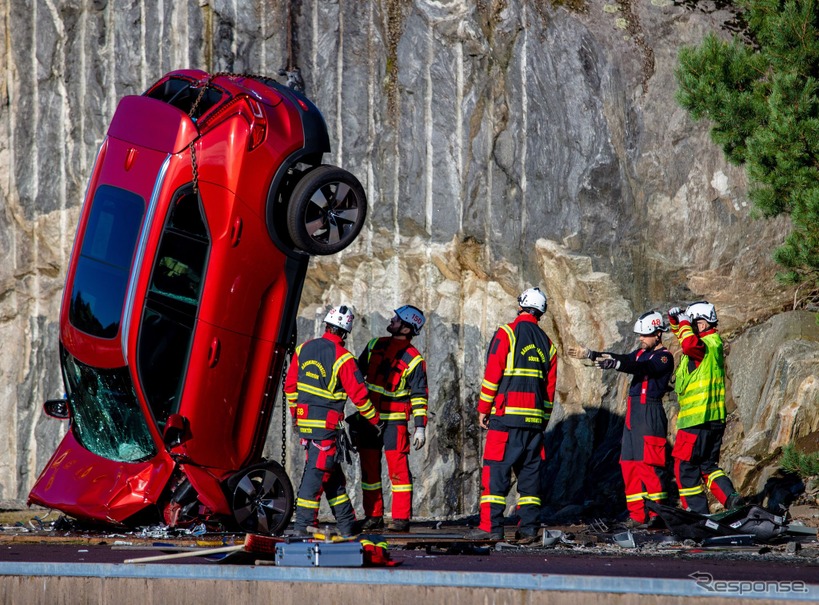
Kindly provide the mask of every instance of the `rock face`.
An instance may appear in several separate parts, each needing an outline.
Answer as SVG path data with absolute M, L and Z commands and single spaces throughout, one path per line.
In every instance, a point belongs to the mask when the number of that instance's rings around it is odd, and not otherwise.
M 429 322 L 416 343 L 429 363 L 430 427 L 427 448 L 411 454 L 417 516 L 445 518 L 477 511 L 482 436 L 474 417 L 486 346 L 497 326 L 514 318 L 516 295 L 535 284 L 549 293 L 549 312 L 542 325 L 559 349 L 558 401 L 549 431 L 547 513 L 625 509 L 617 462 L 627 380 L 567 359 L 564 348 L 575 343 L 621 351 L 633 348 L 632 322 L 642 311 L 706 298 L 717 305 L 721 329 L 730 343 L 731 413 L 725 447 L 725 465 L 748 494 L 774 472 L 780 446 L 819 431 L 816 326 L 811 312 L 784 313 L 799 297 L 776 283 L 770 253 L 787 232 L 787 220 L 752 220 L 743 171 L 728 164 L 708 138 L 706 124 L 694 124 L 674 102 L 676 54 L 681 46 L 697 43 L 707 31 L 722 31 L 731 14 L 723 10 L 695 11 L 667 0 L 647 2 L 423 1 L 163 2 L 140 0 L 124 5 L 102 1 L 87 3 L 11 3 L 0 45 L 4 75 L 0 80 L 0 250 L 6 261 L 0 269 L 1 413 L 7 437 L 0 446 L 0 499 L 23 499 L 66 427 L 41 415 L 41 402 L 63 392 L 57 362 L 58 313 L 64 272 L 88 173 L 119 97 L 140 92 L 166 71 L 182 67 L 274 75 L 283 67 L 300 67 L 308 94 L 325 113 L 334 150 L 324 161 L 350 169 L 363 181 L 371 204 L 366 231 L 347 252 L 312 261 L 299 318 L 300 340 L 318 333 L 326 304 L 352 303 L 359 317 L 348 345 L 357 354 L 371 336 L 382 335 L 394 307 L 407 302 L 425 309 Z M 270 430 L 270 455 L 281 451 L 281 427 L 277 421 Z M 288 469 L 297 481 L 301 461 L 295 445 L 288 452 Z

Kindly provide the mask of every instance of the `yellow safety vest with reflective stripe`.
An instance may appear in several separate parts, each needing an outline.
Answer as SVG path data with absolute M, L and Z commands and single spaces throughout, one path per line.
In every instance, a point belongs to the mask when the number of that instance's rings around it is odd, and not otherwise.
M 702 424 L 711 421 L 720 421 L 725 419 L 725 383 L 723 341 L 717 332 L 700 338 L 706 347 L 705 357 L 693 371 L 689 371 L 690 357 L 683 355 L 677 368 L 675 389 L 678 395 L 680 409 L 677 419 L 677 428 L 682 429 Z

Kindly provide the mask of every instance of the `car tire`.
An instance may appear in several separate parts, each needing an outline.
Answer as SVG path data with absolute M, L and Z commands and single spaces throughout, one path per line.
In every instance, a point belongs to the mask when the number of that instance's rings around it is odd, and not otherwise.
M 274 535 L 281 534 L 290 521 L 294 508 L 294 494 L 292 485 L 284 469 L 276 462 L 270 461 L 244 469 L 235 475 L 229 483 L 233 485 L 232 508 L 235 521 L 239 528 L 250 533 Z
M 365 191 L 357 178 L 349 172 L 335 166 L 321 165 L 304 174 L 294 188 L 288 205 L 287 222 L 289 235 L 295 245 L 303 251 L 312 255 L 329 255 L 341 251 L 352 243 L 363 227 L 367 212 L 367 203 Z

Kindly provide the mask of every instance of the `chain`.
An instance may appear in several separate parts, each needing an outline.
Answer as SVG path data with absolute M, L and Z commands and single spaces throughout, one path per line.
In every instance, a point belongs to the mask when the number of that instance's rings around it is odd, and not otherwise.
M 292 362 L 292 358 L 295 352 L 296 340 L 296 334 L 294 333 L 288 346 L 285 360 L 283 364 L 281 394 L 282 392 L 282 449 L 281 453 L 282 467 L 284 467 L 286 462 L 286 429 L 288 422 L 288 407 L 284 388 L 287 374 L 287 369 Z
M 259 80 L 270 80 L 270 78 L 265 76 L 251 74 L 222 72 L 217 72 L 209 75 L 202 85 L 200 90 L 189 111 L 188 116 L 193 119 L 195 113 L 212 81 L 219 76 L 223 76 L 231 78 L 247 78 Z M 193 190 L 194 194 L 199 194 L 198 181 L 198 169 L 195 152 L 194 141 L 192 141 L 189 146 L 191 157 L 193 180 Z
M 195 140 L 190 143 L 189 147 L 191 158 L 193 181 L 193 191 L 194 195 L 198 195 L 199 191 L 198 184 L 198 168 L 196 160 L 195 144 Z
M 288 366 L 288 359 L 285 359 L 283 366 L 281 385 L 282 413 L 281 442 L 281 462 L 282 468 L 285 468 L 287 453 L 287 439 L 288 407 L 284 389 L 285 385 Z

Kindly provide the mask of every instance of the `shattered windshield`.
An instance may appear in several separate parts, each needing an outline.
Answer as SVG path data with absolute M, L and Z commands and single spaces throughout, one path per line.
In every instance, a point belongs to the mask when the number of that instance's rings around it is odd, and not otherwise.
M 145 419 L 135 395 L 127 367 L 108 369 L 95 368 L 82 363 L 63 350 L 63 363 L 74 434 L 82 446 L 94 454 L 110 460 L 122 462 L 135 462 L 148 459 L 157 453 Z

